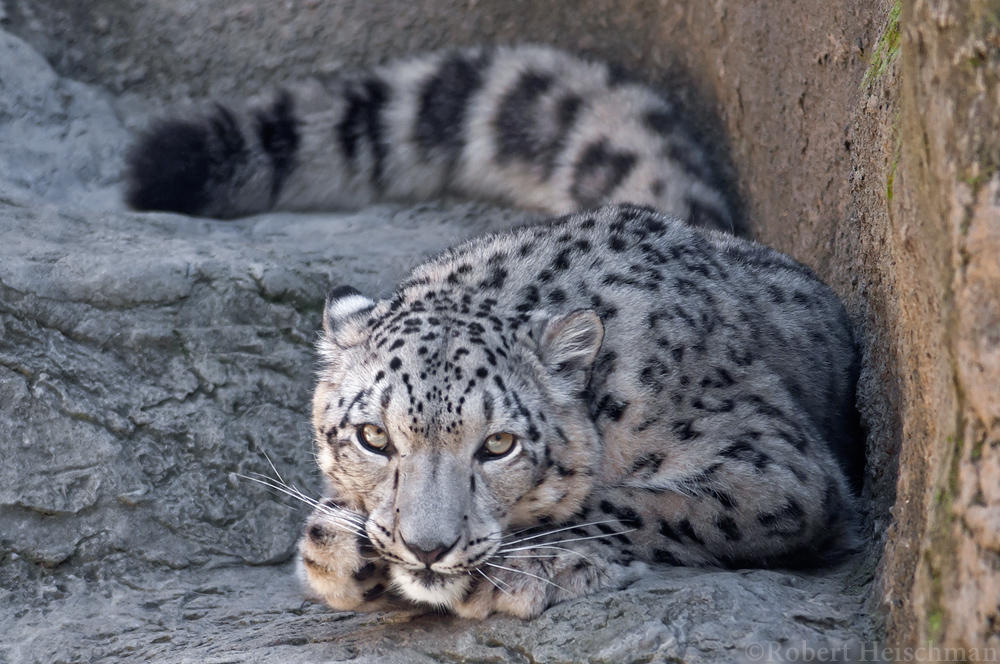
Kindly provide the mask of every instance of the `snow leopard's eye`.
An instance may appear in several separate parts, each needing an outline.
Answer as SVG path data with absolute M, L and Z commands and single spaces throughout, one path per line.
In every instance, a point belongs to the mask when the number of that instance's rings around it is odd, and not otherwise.
M 365 448 L 373 452 L 381 454 L 386 454 L 390 444 L 387 432 L 382 428 L 375 424 L 367 423 L 357 429 L 357 437 L 360 444 Z
M 477 455 L 481 459 L 486 460 L 499 458 L 508 455 L 515 448 L 517 440 L 516 435 L 506 432 L 499 432 L 490 435 L 484 441 Z

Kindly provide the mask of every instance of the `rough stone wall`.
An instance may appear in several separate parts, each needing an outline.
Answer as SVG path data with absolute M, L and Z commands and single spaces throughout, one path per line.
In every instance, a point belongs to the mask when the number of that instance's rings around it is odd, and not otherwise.
M 880 234 L 862 241 L 865 265 L 878 266 L 882 295 L 871 300 L 883 302 L 888 314 L 880 327 L 886 331 L 872 347 L 891 361 L 886 377 L 900 395 L 892 401 L 902 424 L 896 507 L 882 571 L 882 585 L 893 637 L 902 643 L 933 643 L 956 648 L 990 647 L 1000 652 L 1000 173 L 1000 3 L 993 1 L 950 2 L 921 0 L 903 4 L 898 31 L 899 60 L 888 78 L 872 84 L 872 94 L 888 102 L 858 124 L 883 144 L 885 160 L 874 174 L 880 187 L 860 200 L 859 210 L 885 210 L 873 224 Z
M 483 42 L 540 41 L 618 61 L 647 79 L 676 88 L 720 146 L 754 235 L 812 265 L 844 297 L 859 332 L 865 357 L 859 400 L 869 433 L 865 497 L 870 509 L 867 529 L 872 544 L 861 574 L 876 577 L 870 607 L 886 620 L 888 644 L 1000 645 L 1000 264 L 1000 88 L 1000 4 L 995 0 L 799 0 L 793 3 L 614 0 L 544 3 L 527 0 L 490 0 L 458 5 L 449 0 L 261 3 L 233 0 L 205 3 L 188 0 L 8 0 L 0 21 L 35 45 L 62 72 L 120 93 L 119 108 L 210 93 L 223 98 L 313 71 L 363 63 L 426 48 Z
M 901 647 L 1000 648 L 1000 459 L 1000 190 L 997 169 L 1000 164 L 1000 2 L 914 1 L 886 3 L 844 142 L 851 158 L 846 214 L 830 248 L 832 279 L 852 303 L 864 340 L 865 358 L 860 401 L 869 430 L 868 480 L 874 503 L 874 535 L 889 525 L 873 601 L 887 617 L 887 643 Z M 880 509 L 895 495 L 888 521 Z

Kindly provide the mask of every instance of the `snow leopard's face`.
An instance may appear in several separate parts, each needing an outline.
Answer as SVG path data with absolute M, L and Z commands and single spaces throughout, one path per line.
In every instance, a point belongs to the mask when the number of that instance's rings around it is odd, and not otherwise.
M 463 596 L 476 569 L 488 563 L 514 530 L 566 519 L 579 510 L 592 485 L 597 455 L 597 433 L 579 395 L 603 337 L 603 325 L 591 310 L 555 317 L 536 316 L 504 321 L 490 314 L 491 303 L 461 292 L 410 289 L 393 300 L 376 304 L 351 289 L 338 289 L 328 299 L 324 320 L 326 332 L 319 346 L 323 361 L 314 398 L 314 421 L 319 463 L 336 500 L 368 517 L 365 530 L 378 554 L 391 563 L 392 579 L 403 595 L 422 602 L 445 605 Z

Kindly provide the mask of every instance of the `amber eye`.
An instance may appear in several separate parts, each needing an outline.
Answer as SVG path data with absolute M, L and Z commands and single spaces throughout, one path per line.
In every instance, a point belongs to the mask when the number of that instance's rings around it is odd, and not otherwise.
M 480 450 L 481 457 L 486 458 L 496 458 L 504 456 L 510 453 L 514 449 L 517 438 L 512 434 L 505 432 L 499 432 L 491 435 L 486 438 Z
M 367 423 L 358 428 L 358 439 L 361 444 L 372 451 L 384 454 L 389 446 L 389 439 L 386 431 L 382 428 L 374 424 Z

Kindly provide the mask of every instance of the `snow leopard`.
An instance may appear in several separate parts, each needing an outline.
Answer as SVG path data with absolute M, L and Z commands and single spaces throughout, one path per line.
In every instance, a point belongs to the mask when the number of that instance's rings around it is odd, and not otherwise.
M 157 123 L 139 141 L 130 158 L 128 201 L 135 207 L 225 218 L 263 211 L 356 207 L 375 201 L 420 199 L 448 193 L 494 199 L 563 216 L 470 240 L 420 264 L 388 295 L 376 300 L 346 285 L 331 290 L 325 302 L 312 414 L 317 461 L 326 485 L 298 544 L 297 570 L 309 594 L 338 610 L 369 611 L 409 606 L 436 607 L 470 619 L 501 613 L 530 619 L 556 603 L 597 591 L 621 588 L 659 566 L 802 567 L 835 562 L 856 546 L 856 486 L 861 453 L 855 397 L 859 358 L 849 319 L 838 297 L 808 267 L 781 253 L 732 234 L 733 218 L 710 162 L 667 97 L 591 62 L 546 47 L 512 47 L 435 53 L 302 84 L 240 110 L 218 104 L 203 116 Z

